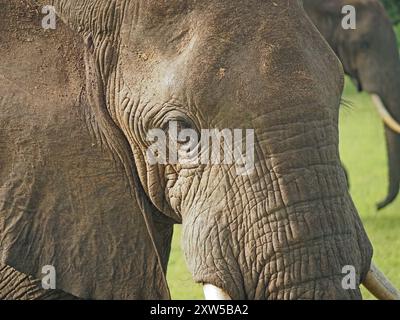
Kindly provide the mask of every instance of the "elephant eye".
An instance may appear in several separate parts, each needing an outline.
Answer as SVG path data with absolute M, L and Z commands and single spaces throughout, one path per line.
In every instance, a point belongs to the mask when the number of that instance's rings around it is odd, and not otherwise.
M 167 136 L 174 141 L 179 145 L 185 144 L 191 139 L 193 140 L 194 137 L 199 137 L 199 131 L 194 123 L 188 116 L 179 114 L 171 114 L 161 122 L 160 128 L 167 134 Z
M 365 40 L 360 43 L 360 48 L 363 50 L 368 50 L 370 47 L 370 43 L 367 41 Z
M 172 119 L 167 119 L 169 120 L 163 122 L 161 126 L 161 129 L 166 132 L 168 133 L 169 131 L 174 130 L 179 134 L 182 130 L 188 129 L 192 129 L 194 127 L 193 126 L 189 120 L 179 118 L 176 118 Z
M 175 119 L 167 121 L 163 126 L 163 130 L 167 135 L 167 146 L 170 152 L 176 152 L 177 160 L 185 162 L 196 161 L 197 149 L 200 139 L 199 132 L 194 124 L 188 119 L 175 118 Z

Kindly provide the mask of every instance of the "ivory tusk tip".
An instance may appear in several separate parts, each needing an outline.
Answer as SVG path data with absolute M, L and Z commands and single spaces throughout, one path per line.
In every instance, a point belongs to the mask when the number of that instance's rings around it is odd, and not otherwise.
M 203 289 L 206 301 L 207 300 L 232 300 L 230 296 L 223 290 L 213 285 L 209 284 L 204 284 L 203 287 Z
M 399 122 L 395 119 L 393 117 L 388 110 L 379 95 L 375 94 L 372 94 L 371 97 L 374 104 L 379 114 L 379 115 L 385 124 L 387 126 L 393 131 L 396 133 L 400 134 L 400 126 Z
M 400 300 L 400 292 L 395 288 L 381 271 L 372 263 L 369 271 L 363 284 L 367 289 L 370 292 L 378 299 L 383 300 Z

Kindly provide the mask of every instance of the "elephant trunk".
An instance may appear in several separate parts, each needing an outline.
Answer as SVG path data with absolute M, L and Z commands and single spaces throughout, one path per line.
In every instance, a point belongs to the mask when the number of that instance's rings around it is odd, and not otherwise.
M 372 251 L 360 222 L 354 223 L 356 211 L 348 195 L 341 193 L 338 189 L 345 190 L 344 178 L 339 166 L 324 168 L 317 164 L 312 170 L 304 170 L 296 180 L 279 178 L 279 189 L 268 199 L 261 200 L 263 191 L 253 194 L 235 188 L 240 182 L 232 183 L 233 187 L 224 194 L 225 199 L 220 199 L 217 205 L 204 209 L 204 204 L 208 200 L 201 200 L 203 207 L 192 205 L 185 218 L 183 225 L 183 247 L 188 264 L 196 282 L 204 284 L 204 292 L 206 299 L 214 300 L 241 299 L 360 299 L 361 295 L 358 286 L 350 291 L 342 287 L 344 266 L 353 266 L 357 272 L 354 285 L 359 285 L 366 276 L 369 268 Z M 292 188 L 299 189 L 297 196 L 290 192 Z M 212 190 L 219 190 L 223 187 L 213 185 Z M 217 179 L 214 184 L 220 184 L 224 179 Z M 251 185 L 260 185 L 264 182 L 260 178 L 259 182 Z M 325 194 L 320 199 L 319 192 Z M 213 193 L 206 198 L 218 195 Z M 226 208 L 232 209 L 227 214 Z M 234 207 L 228 203 L 235 203 Z
M 369 271 L 363 283 L 367 290 L 380 300 L 400 300 L 400 294 L 397 290 L 380 270 L 372 263 Z M 207 300 L 231 300 L 231 297 L 223 290 L 213 285 L 208 284 L 204 284 L 203 286 L 205 298 Z
M 400 115 L 398 115 L 395 108 L 389 108 L 385 106 L 391 106 L 391 103 L 386 103 L 380 96 L 373 94 L 372 98 L 377 110 L 385 125 L 385 132 L 387 147 L 389 180 L 388 193 L 385 199 L 376 205 L 379 210 L 383 209 L 395 200 L 399 192 L 400 182 L 400 122 L 396 119 L 400 119 Z

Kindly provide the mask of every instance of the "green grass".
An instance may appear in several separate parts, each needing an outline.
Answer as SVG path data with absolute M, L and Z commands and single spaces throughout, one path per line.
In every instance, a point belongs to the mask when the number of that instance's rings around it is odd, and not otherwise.
M 342 107 L 340 121 L 340 147 L 342 159 L 350 175 L 351 191 L 354 200 L 374 248 L 374 259 L 379 266 L 398 288 L 400 288 L 400 199 L 383 211 L 378 213 L 375 208 L 376 202 L 385 198 L 387 186 L 387 174 L 385 144 L 382 124 L 377 115 L 368 94 L 359 94 L 351 83 L 347 81 L 343 99 L 351 102 L 352 107 Z M 187 268 L 180 247 L 181 229 L 178 225 L 175 231 L 168 273 L 168 279 L 173 299 L 203 299 L 202 288 L 193 282 Z M 364 291 L 364 298 L 371 299 L 370 294 Z
M 344 99 L 351 101 L 353 106 L 349 108 L 342 107 L 340 121 L 340 149 L 342 159 L 350 174 L 351 194 L 363 221 L 370 239 L 374 247 L 374 259 L 379 266 L 398 288 L 400 288 L 400 199 L 379 213 L 375 209 L 376 202 L 384 199 L 387 189 L 387 164 L 383 125 L 377 115 L 369 95 L 357 93 L 353 85 L 348 80 L 344 94 Z M 372 298 L 367 292 L 364 298 Z
M 202 287 L 194 282 L 190 273 L 189 273 L 185 263 L 184 256 L 180 248 L 181 236 L 181 225 L 175 226 L 173 241 L 172 244 L 172 250 L 169 263 L 168 268 L 167 278 L 172 297 L 172 299 L 183 300 L 200 300 L 204 298 Z
M 399 46 L 400 46 L 400 24 L 396 26 L 395 25 L 394 29 L 396 33 Z

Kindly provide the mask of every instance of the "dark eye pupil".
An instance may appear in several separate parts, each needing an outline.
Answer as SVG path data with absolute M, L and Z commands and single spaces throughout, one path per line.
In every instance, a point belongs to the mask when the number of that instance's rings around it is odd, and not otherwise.
M 363 41 L 361 44 L 361 48 L 364 49 L 368 49 L 370 46 L 368 42 L 367 41 Z
M 190 124 L 184 121 L 179 121 L 177 122 L 178 132 L 185 129 L 189 129 L 191 128 Z

